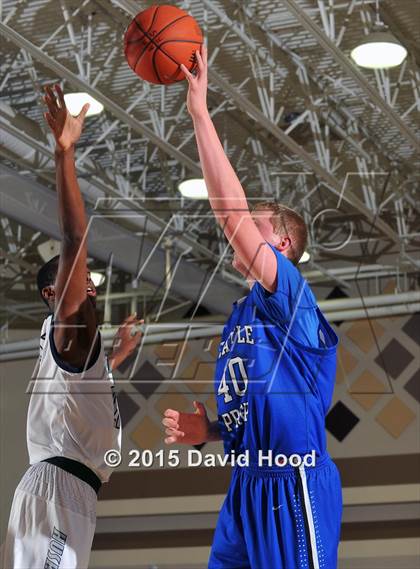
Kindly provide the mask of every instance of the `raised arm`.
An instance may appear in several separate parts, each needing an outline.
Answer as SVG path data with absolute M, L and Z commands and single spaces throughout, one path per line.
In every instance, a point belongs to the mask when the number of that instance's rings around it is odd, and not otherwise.
M 96 336 L 96 319 L 94 303 L 88 298 L 92 290 L 87 267 L 87 247 L 86 242 L 87 220 L 83 201 L 77 179 L 74 156 L 74 146 L 81 134 L 84 120 L 89 104 L 85 105 L 77 117 L 72 117 L 66 107 L 62 90 L 57 84 L 54 91 L 48 86 L 46 90 L 45 101 L 48 107 L 45 117 L 54 135 L 56 142 L 55 156 L 59 222 L 62 235 L 62 239 L 58 272 L 55 284 L 54 323 L 53 337 L 56 349 L 61 359 L 75 367 L 83 367 L 93 349 Z
M 207 108 L 206 96 L 207 92 L 207 54 L 206 49 L 203 45 L 201 52 L 196 52 L 198 63 L 198 72 L 195 77 L 182 65 L 182 69 L 189 83 L 187 106 L 193 120 L 196 139 L 202 168 L 208 192 L 210 204 L 217 219 L 224 231 L 227 238 L 244 265 L 248 268 L 252 278 L 261 282 L 266 289 L 271 291 L 275 289 L 277 271 L 276 258 L 274 253 L 266 243 L 250 213 L 244 190 L 225 153 L 214 126 Z

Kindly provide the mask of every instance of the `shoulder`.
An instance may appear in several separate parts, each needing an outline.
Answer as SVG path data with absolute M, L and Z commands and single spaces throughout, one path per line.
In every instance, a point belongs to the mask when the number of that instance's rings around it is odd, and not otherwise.
M 106 358 L 102 338 L 99 329 L 93 345 L 89 352 L 89 360 L 82 366 L 76 366 L 66 361 L 62 356 L 57 349 L 54 337 L 54 322 L 52 317 L 47 332 L 47 336 L 49 347 L 49 352 L 57 367 L 68 375 L 78 375 L 82 374 L 85 376 L 87 372 L 95 367 L 97 363 L 102 367 L 106 365 Z
M 299 308 L 315 309 L 318 304 L 309 284 L 305 279 L 297 267 L 286 257 L 273 246 L 269 244 L 276 256 L 277 262 L 277 277 L 276 288 L 274 292 L 269 291 L 262 286 L 258 281 L 255 285 L 256 294 L 266 300 L 286 302 L 290 305 L 294 305 Z

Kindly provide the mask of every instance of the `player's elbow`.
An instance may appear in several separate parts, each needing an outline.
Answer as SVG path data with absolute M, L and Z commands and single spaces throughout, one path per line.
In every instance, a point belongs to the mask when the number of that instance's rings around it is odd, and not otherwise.
M 231 235 L 236 235 L 238 231 L 243 227 L 243 224 L 246 218 L 250 216 L 241 211 L 236 211 L 232 210 L 223 215 L 223 224 L 225 232 Z

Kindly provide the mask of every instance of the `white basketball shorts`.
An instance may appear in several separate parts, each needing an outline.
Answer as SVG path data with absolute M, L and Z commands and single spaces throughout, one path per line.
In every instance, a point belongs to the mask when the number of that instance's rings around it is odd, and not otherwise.
M 24 475 L 15 492 L 11 510 L 8 528 L 3 550 L 3 569 L 87 569 L 96 521 L 96 507 L 97 497 L 95 491 L 86 483 L 62 469 L 51 464 L 41 462 L 30 467 Z

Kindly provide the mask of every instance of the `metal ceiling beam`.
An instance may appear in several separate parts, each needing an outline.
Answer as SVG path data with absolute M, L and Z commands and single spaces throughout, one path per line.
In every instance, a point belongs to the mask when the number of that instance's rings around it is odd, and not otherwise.
M 294 84 L 301 86 L 299 82 L 294 76 L 297 68 L 305 68 L 311 86 L 315 86 L 319 90 L 323 91 L 323 86 L 320 82 L 320 77 L 317 76 L 307 62 L 304 63 L 302 58 L 289 48 L 286 47 L 276 34 L 272 33 L 266 23 L 258 21 L 258 17 L 254 16 L 255 12 L 251 11 L 248 6 L 242 6 L 243 11 L 249 19 L 249 25 L 264 33 L 265 37 L 269 39 L 271 45 L 273 44 L 280 50 L 282 57 L 278 62 L 278 67 L 286 65 L 289 70 L 290 78 Z M 357 151 L 358 154 L 369 160 L 373 157 L 367 151 L 363 149 L 360 143 L 349 135 L 335 120 L 330 117 L 330 113 L 319 109 L 319 113 L 322 118 L 338 136 L 342 138 Z M 330 109 L 331 107 L 343 122 L 348 121 L 349 115 L 355 122 L 356 120 L 349 109 L 345 108 L 345 114 L 341 113 L 343 106 L 342 102 L 339 103 L 329 95 L 325 96 Z M 237 25 L 232 20 L 231 29 L 238 34 L 239 30 Z
M 31 130 L 31 122 L 29 118 L 13 114 L 13 109 L 0 102 L 0 128 L 9 134 L 11 138 L 2 137 L 0 148 L 0 155 L 3 149 L 7 149 L 15 154 L 26 157 L 26 161 L 18 160 L 19 165 L 23 168 L 34 168 L 34 163 L 29 157 L 29 152 L 32 147 L 38 155 L 46 158 L 43 168 L 48 168 L 48 173 L 39 171 L 38 175 L 50 183 L 55 184 L 53 151 L 36 138 L 38 131 L 27 134 L 27 130 Z M 79 182 L 83 196 L 93 207 L 98 205 L 98 201 L 106 197 L 116 198 L 116 202 L 121 198 L 120 205 L 127 211 L 128 203 L 112 185 L 109 180 L 103 179 L 92 169 L 93 164 L 86 160 L 81 166 L 76 159 L 76 166 L 80 174 Z M 201 255 L 215 263 L 219 262 L 219 256 L 198 242 L 193 236 L 184 231 L 181 235 L 177 235 L 177 243 L 182 251 L 191 246 L 195 255 Z M 167 222 L 145 207 L 141 200 L 135 199 L 131 204 L 133 216 L 137 211 L 139 215 L 147 215 L 149 230 L 158 233 L 165 230 Z M 8 152 L 7 158 L 16 162 L 16 157 Z M 14 127 L 14 121 L 19 119 L 20 128 Z M 116 187 L 116 180 L 112 180 Z M 143 230 L 142 225 L 137 228 Z M 17 147 L 18 142 L 22 143 Z
M 343 184 L 320 165 L 317 160 L 289 136 L 280 128 L 266 117 L 254 104 L 241 94 L 226 80 L 220 76 L 213 70 L 209 68 L 209 76 L 212 82 L 228 94 L 235 103 L 252 117 L 259 125 L 263 127 L 269 132 L 292 152 L 301 158 L 312 170 L 316 174 L 326 183 L 326 187 L 362 214 L 370 221 L 375 223 L 375 227 L 394 242 L 399 244 L 400 240 L 398 234 L 386 223 L 378 217 L 364 205 L 362 201 L 348 191 L 343 191 Z
M 363 203 L 355 196 L 347 192 L 343 192 L 342 184 L 326 170 L 320 166 L 316 159 L 313 157 L 273 122 L 269 119 L 252 103 L 244 96 L 239 93 L 233 86 L 210 67 L 208 73 L 211 81 L 230 96 L 230 97 L 238 106 L 275 137 L 279 140 L 292 152 L 303 159 L 303 160 L 320 178 L 326 182 L 327 186 L 348 203 L 360 212 L 371 221 L 375 220 L 376 227 L 393 241 L 399 244 L 399 238 L 397 234 L 390 226 L 380 219 L 375 219 L 374 213 L 368 210 Z M 113 3 L 121 7 L 125 12 L 134 17 L 137 14 L 139 7 L 127 2 L 127 0 L 114 0 Z M 202 0 L 206 7 L 214 11 L 220 18 L 220 10 L 216 8 L 211 0 Z
M 337 46 L 328 38 L 324 32 L 318 25 L 295 0 L 282 0 L 284 4 L 308 32 L 309 32 L 317 39 L 320 44 L 334 59 L 339 64 L 343 71 L 351 77 L 366 94 L 370 99 L 374 105 L 380 109 L 400 132 L 414 149 L 420 150 L 420 141 L 416 135 L 405 123 L 394 109 L 381 97 L 377 91 L 357 68 L 351 62 Z
M 14 264 L 18 266 L 23 272 L 23 270 L 33 275 L 37 274 L 39 268 L 34 265 L 28 262 L 17 253 L 15 253 L 4 251 L 0 246 L 0 261 L 2 261 L 3 265 L 7 267 L 7 264 Z
M 324 112 L 321 108 L 316 111 L 335 133 L 353 147 L 359 155 L 370 161 L 375 161 L 377 153 L 385 159 L 387 165 L 384 169 L 394 168 L 401 174 L 404 168 L 404 176 L 407 172 L 414 171 L 412 164 L 409 160 L 401 158 L 398 164 L 394 164 L 394 158 L 390 156 L 388 151 L 383 148 L 373 135 L 366 130 L 366 125 L 361 124 L 350 109 L 344 106 L 342 101 L 337 100 L 330 94 L 325 96 L 329 107 L 334 111 L 330 117 L 330 112 Z M 324 87 L 321 80 L 328 78 L 324 73 L 320 77 L 313 67 L 299 55 L 283 43 L 279 36 L 271 31 L 265 22 L 260 22 L 255 11 L 251 10 L 249 6 L 241 5 L 241 8 L 248 19 L 248 24 L 263 33 L 265 38 L 269 39 L 271 49 L 273 44 L 278 47 L 282 56 L 276 63 L 276 68 L 283 70 L 285 66 L 289 71 L 289 80 L 294 84 L 300 85 L 295 77 L 296 69 L 305 71 L 311 84 L 323 92 Z M 229 31 L 233 32 L 243 41 L 244 32 L 241 26 L 227 15 L 210 0 L 203 0 L 204 4 L 216 14 Z M 355 136 L 343 129 L 335 120 L 336 115 L 346 124 L 350 119 L 352 125 L 357 125 Z M 375 147 L 374 153 L 365 151 L 359 141 L 363 134 Z M 267 43 L 263 43 L 264 47 L 268 49 Z
M 107 262 L 112 252 L 115 267 L 135 276 L 142 266 L 141 278 L 153 283 L 157 287 L 161 287 L 165 280 L 165 253 L 157 247 L 155 241 L 144 235 L 136 235 L 116 223 L 121 217 L 121 212 L 117 211 L 105 218 L 95 215 L 95 211 L 88 211 L 91 222 L 88 234 L 88 252 L 95 258 Z M 57 194 L 31 179 L 24 177 L 8 167 L 0 164 L 0 212 L 9 217 L 50 237 L 61 240 L 61 235 L 57 219 L 50 213 L 57 211 Z M 242 289 L 228 282 L 221 275 L 203 271 L 197 264 L 182 259 L 171 283 L 171 290 L 181 297 L 197 302 L 205 291 L 201 304 L 209 310 L 219 314 L 230 314 L 232 302 L 242 295 Z
M 158 136 L 141 122 L 128 113 L 120 106 L 97 89 L 79 77 L 63 65 L 56 61 L 27 39 L 7 25 L 0 21 L 0 32 L 16 45 L 30 53 L 34 58 L 58 75 L 58 76 L 67 80 L 75 87 L 90 94 L 94 98 L 102 103 L 107 110 L 108 110 L 138 133 L 145 136 L 153 143 L 167 154 L 175 159 L 186 167 L 193 173 L 201 177 L 202 174 L 200 166 L 183 153 L 178 150 L 172 145 Z
M 420 69 L 420 51 L 418 42 L 411 38 L 406 26 L 401 20 L 400 16 L 395 13 L 395 9 L 390 11 L 390 6 L 383 2 L 380 4 L 380 16 L 383 22 L 391 31 L 396 38 L 406 47 L 413 58 L 413 62 L 418 69 Z M 370 6 L 371 8 L 373 13 L 374 7 Z

